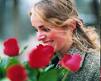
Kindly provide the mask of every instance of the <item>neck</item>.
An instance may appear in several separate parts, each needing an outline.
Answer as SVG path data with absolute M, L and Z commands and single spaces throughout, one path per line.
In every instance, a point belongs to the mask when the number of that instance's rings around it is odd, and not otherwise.
M 63 49 L 59 51 L 58 50 L 58 55 L 60 59 L 63 58 L 64 55 L 67 54 L 68 54 L 68 52 L 71 48 L 71 47 L 68 49 Z

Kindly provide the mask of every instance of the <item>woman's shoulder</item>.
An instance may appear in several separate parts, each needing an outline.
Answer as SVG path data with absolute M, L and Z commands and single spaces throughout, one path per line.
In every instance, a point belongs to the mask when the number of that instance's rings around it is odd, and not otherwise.
M 100 75 L 99 71 L 100 65 L 100 55 L 96 53 L 98 52 L 89 51 L 85 51 L 87 52 L 84 51 L 81 51 L 77 49 L 72 48 L 74 49 L 73 50 L 69 52 L 74 53 L 80 53 L 82 57 L 83 57 L 81 66 L 79 70 L 75 73 L 72 73 L 71 78 L 70 76 L 70 81 L 99 81 L 99 77 Z
M 94 50 L 91 49 L 89 49 L 89 51 L 83 51 L 73 47 L 72 49 L 70 49 L 69 53 L 72 53 L 72 54 L 78 54 L 79 53 L 81 56 L 82 57 L 82 62 L 81 65 L 82 65 L 82 67 L 87 67 L 88 66 L 89 68 L 91 67 L 92 68 L 93 69 L 93 68 L 97 68 L 100 67 L 100 54 L 99 54 L 100 53 Z M 94 67 L 92 68 L 92 67 Z
M 97 52 L 91 51 L 93 52 L 87 52 L 87 54 L 85 58 L 85 61 L 88 61 L 86 62 L 93 66 L 93 68 L 96 67 L 100 67 L 100 54 Z

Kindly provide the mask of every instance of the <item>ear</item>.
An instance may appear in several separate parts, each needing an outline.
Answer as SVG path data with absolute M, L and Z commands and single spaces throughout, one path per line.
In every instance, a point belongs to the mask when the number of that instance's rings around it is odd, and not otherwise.
M 68 27 L 70 30 L 74 31 L 76 28 L 76 22 L 77 24 L 76 20 L 72 19 L 68 19 L 67 22 L 66 20 L 62 26 L 64 27 Z

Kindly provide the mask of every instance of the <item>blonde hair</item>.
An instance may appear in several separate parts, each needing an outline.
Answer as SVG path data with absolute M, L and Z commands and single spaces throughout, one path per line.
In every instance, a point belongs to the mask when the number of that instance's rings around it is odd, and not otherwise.
M 94 39 L 93 41 L 92 38 L 89 37 L 87 33 L 94 31 L 95 30 L 90 30 L 86 28 L 85 29 L 83 23 L 78 17 L 78 16 L 77 12 L 75 8 L 70 0 L 42 0 L 38 2 L 34 5 L 33 9 L 35 13 L 33 13 L 37 16 L 42 20 L 49 23 L 56 25 L 58 27 L 62 27 L 60 26 L 64 24 L 63 23 L 67 21 L 67 20 L 71 18 L 75 20 L 77 23 L 76 27 L 77 25 L 77 27 L 75 31 L 74 32 L 73 38 L 74 42 L 73 45 L 77 47 L 81 50 L 85 50 L 88 51 L 88 48 L 96 49 L 97 47 L 98 46 L 94 43 Z M 97 35 L 98 34 L 96 34 L 95 39 Z M 87 31 L 89 30 L 89 32 Z

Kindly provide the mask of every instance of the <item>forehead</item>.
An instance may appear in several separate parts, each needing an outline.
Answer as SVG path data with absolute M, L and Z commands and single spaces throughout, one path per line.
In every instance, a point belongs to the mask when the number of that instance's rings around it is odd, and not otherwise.
M 30 11 L 32 12 L 31 15 L 31 20 L 32 26 L 36 27 L 45 26 L 43 27 L 56 28 L 56 29 L 59 28 L 60 30 L 60 27 L 57 27 L 58 25 L 57 26 L 53 24 L 48 22 L 49 21 L 45 21 L 37 15 L 33 9 Z
M 43 22 L 37 17 L 33 15 L 32 14 L 31 19 L 32 26 L 38 27 L 39 26 L 44 25 L 44 22 Z
M 31 15 L 31 20 L 32 26 L 36 27 L 40 27 L 43 26 L 44 27 L 55 28 L 55 26 L 54 25 L 47 22 L 41 20 L 41 19 L 34 15 Z
M 37 18 L 37 14 L 36 16 L 34 9 L 32 8 L 30 12 L 31 14 L 30 16 L 31 18 L 32 27 L 33 26 L 41 25 L 42 23 L 42 22 L 39 18 L 38 16 Z

